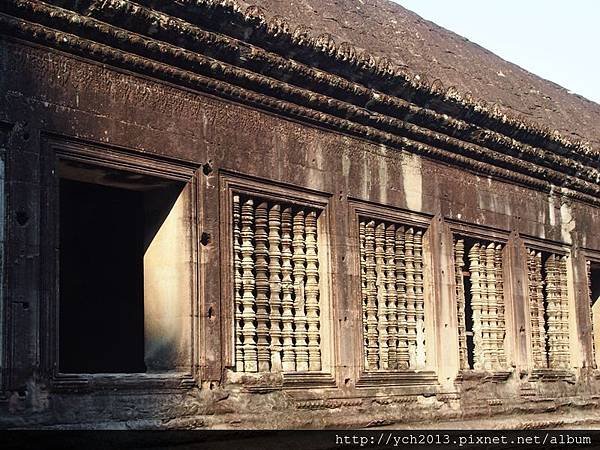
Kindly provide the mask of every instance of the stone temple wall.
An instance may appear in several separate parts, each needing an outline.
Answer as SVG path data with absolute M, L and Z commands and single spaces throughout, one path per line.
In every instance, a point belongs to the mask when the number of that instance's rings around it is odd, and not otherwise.
M 597 406 L 600 389 L 594 356 L 590 279 L 600 258 L 600 209 L 592 194 L 568 195 L 577 189 L 539 187 L 487 170 L 413 151 L 408 143 L 395 148 L 364 135 L 240 101 L 197 90 L 94 58 L 86 58 L 15 36 L 4 36 L 0 42 L 0 136 L 3 200 L 0 210 L 2 257 L 0 426 L 107 426 L 257 428 L 351 426 L 435 418 L 452 418 Z M 61 179 L 105 185 L 111 183 L 146 192 L 177 192 L 153 238 L 158 251 L 144 259 L 144 371 L 86 373 L 61 371 L 66 319 L 61 314 L 62 277 L 79 276 L 76 268 L 61 266 Z M 90 358 L 97 358 L 103 347 L 82 330 L 81 345 L 89 338 Z M 117 329 L 119 312 L 96 318 Z M 116 237 L 126 225 L 100 230 Z M 84 322 L 92 312 L 82 306 L 77 313 Z

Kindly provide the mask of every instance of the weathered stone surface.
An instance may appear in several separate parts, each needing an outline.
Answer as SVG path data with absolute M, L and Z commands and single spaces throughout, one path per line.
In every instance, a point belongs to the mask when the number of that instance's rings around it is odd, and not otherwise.
M 431 419 L 435 420 L 598 407 L 600 386 L 593 362 L 590 303 L 586 261 L 600 261 L 598 158 L 593 151 L 486 113 L 468 115 L 469 107 L 405 81 L 400 93 L 384 87 L 392 66 L 322 37 L 292 31 L 283 19 L 266 21 L 258 10 L 236 11 L 225 34 L 215 34 L 199 15 L 204 11 L 218 18 L 230 7 L 212 2 L 187 2 L 189 17 L 180 18 L 181 4 L 157 2 L 93 2 L 84 16 L 71 2 L 9 1 L 1 7 L 0 68 L 0 146 L 5 167 L 4 289 L 2 298 L 2 393 L 0 397 L 0 427 L 40 426 L 166 428 L 291 428 L 354 427 Z M 155 374 L 61 374 L 57 364 L 57 260 L 58 234 L 57 153 L 66 152 L 131 171 L 142 160 L 154 176 L 187 181 L 190 213 L 180 224 L 189 233 L 181 247 L 190 264 L 178 271 L 177 297 L 192 296 L 191 306 L 153 312 L 165 335 L 181 336 L 188 366 Z M 473 285 L 460 287 L 461 271 L 474 269 L 457 263 L 461 250 L 452 243 L 465 238 L 482 243 L 473 259 L 486 264 L 480 281 L 483 363 L 468 371 L 463 312 Z M 541 369 L 531 303 L 539 295 L 526 259 L 530 250 L 556 256 L 546 268 L 556 279 L 540 300 L 551 306 L 550 347 L 556 357 Z M 546 125 L 578 132 L 571 122 L 553 116 Z M 304 61 L 316 51 L 323 55 L 312 66 Z M 144 27 L 153 19 L 164 19 L 154 31 Z M 230 39 L 251 31 L 246 41 Z

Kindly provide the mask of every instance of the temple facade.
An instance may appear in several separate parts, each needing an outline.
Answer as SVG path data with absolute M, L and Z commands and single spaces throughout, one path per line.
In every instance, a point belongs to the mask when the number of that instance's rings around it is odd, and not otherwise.
M 6 0 L 0 3 L 0 202 L 0 427 L 325 428 L 559 411 L 600 407 L 600 301 L 600 106 L 533 75 L 385 0 L 352 1 L 208 0 Z

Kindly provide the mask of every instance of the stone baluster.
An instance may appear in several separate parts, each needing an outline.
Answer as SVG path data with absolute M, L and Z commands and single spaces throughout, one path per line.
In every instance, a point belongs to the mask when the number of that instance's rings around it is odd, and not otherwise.
M 395 248 L 396 281 L 397 303 L 398 330 L 397 359 L 397 365 L 399 370 L 405 370 L 409 368 L 408 331 L 407 330 L 407 309 L 406 286 L 405 249 L 405 228 L 401 226 L 396 229 Z
M 375 252 L 376 274 L 377 310 L 378 326 L 377 324 L 378 336 L 379 360 L 379 369 L 388 370 L 388 346 L 387 323 L 387 308 L 386 301 L 387 299 L 385 269 L 385 224 L 381 222 L 375 227 Z
M 319 310 L 319 280 L 317 240 L 317 215 L 315 211 L 310 211 L 306 216 L 305 230 L 306 238 L 306 309 L 308 332 L 308 344 L 309 370 L 314 371 L 321 371 L 321 365 L 320 343 Z
M 271 341 L 270 345 L 271 359 L 271 370 L 275 372 L 280 372 L 282 368 L 281 354 L 282 350 L 282 334 L 281 329 L 282 325 L 281 308 L 281 250 L 280 252 L 281 238 L 280 234 L 281 226 L 281 208 L 279 204 L 272 204 L 269 210 L 268 219 L 269 234 L 268 232 L 269 252 L 269 285 L 270 297 L 269 301 L 270 309 L 270 331 Z
M 543 368 L 547 366 L 546 338 L 545 327 L 545 312 L 544 301 L 541 257 L 541 253 L 532 250 L 531 255 L 531 277 L 532 291 L 531 295 L 532 321 L 532 342 L 534 343 L 533 354 L 535 367 Z
M 367 321 L 367 281 L 366 260 L 365 237 L 365 232 L 366 226 L 365 222 L 361 220 L 359 226 L 360 259 L 361 287 L 362 308 L 363 322 L 363 354 L 365 367 L 368 367 L 367 355 L 368 347 L 368 341 L 367 334 L 368 336 Z
M 546 311 L 548 328 L 547 332 L 548 348 L 548 363 L 550 368 L 560 368 L 559 350 L 560 344 L 560 327 L 558 314 L 560 314 L 560 293 L 558 285 L 559 281 L 557 278 L 556 261 L 556 257 L 553 253 L 547 259 L 545 265 L 546 279 L 547 306 Z
M 292 251 L 291 247 L 292 241 L 291 233 L 292 229 L 292 209 L 288 207 L 282 210 L 281 221 L 281 250 L 282 296 L 282 321 L 283 325 L 282 334 L 283 347 L 282 364 L 284 372 L 292 372 L 296 370 L 296 360 L 294 344 L 293 288 L 292 277 Z
M 540 328 L 537 295 L 537 280 L 535 255 L 535 251 L 531 250 L 528 250 L 527 255 L 528 278 L 529 290 L 529 299 L 530 317 L 531 329 L 532 355 L 535 368 L 536 367 L 541 367 L 542 365 L 541 344 L 539 326 Z
M 504 298 L 503 265 L 503 258 L 502 254 L 503 248 L 499 243 L 495 249 L 496 284 L 497 304 L 497 315 L 498 331 L 497 338 L 498 360 L 499 366 L 503 368 L 507 366 L 505 347 L 504 343 L 506 331 L 505 306 Z
M 489 300 L 489 296 L 487 280 L 488 276 L 487 270 L 488 272 L 486 245 L 485 243 L 480 243 L 479 252 L 480 252 L 479 267 L 481 298 L 481 321 L 482 347 L 482 368 L 486 370 L 491 370 L 491 336 Z
M 471 248 L 469 252 L 469 266 L 471 285 L 471 299 L 473 326 L 474 355 L 474 369 L 479 370 L 484 369 L 484 361 L 485 355 L 482 350 L 483 346 L 482 323 L 482 290 L 480 272 L 480 245 L 476 242 Z
M 486 248 L 486 272 L 487 294 L 487 308 L 488 340 L 488 352 L 486 364 L 488 370 L 498 369 L 498 333 L 497 306 L 498 302 L 496 290 L 495 243 L 489 243 Z
M 244 340 L 243 350 L 244 354 L 244 371 L 249 372 L 257 372 L 258 368 L 257 358 L 256 327 L 255 299 L 254 294 L 255 281 L 253 270 L 255 266 L 253 259 L 254 251 L 253 242 L 254 202 L 250 199 L 246 199 L 242 205 L 241 214 L 241 235 L 242 243 L 241 247 L 242 257 L 242 289 L 243 293 L 242 297 L 243 309 L 242 316 L 244 323 L 242 331 Z
M 424 288 L 423 274 L 422 231 L 418 229 L 414 235 L 414 263 L 415 273 L 414 277 L 415 281 L 415 310 L 416 332 L 416 369 L 422 369 L 425 367 L 426 359 L 425 336 L 424 298 L 423 288 Z
M 258 368 L 259 372 L 266 372 L 270 370 L 269 315 L 268 310 L 269 304 L 268 250 L 267 246 L 268 236 L 268 204 L 265 202 L 261 202 L 256 206 L 255 213 L 255 274 L 257 337 L 257 346 Z
M 466 307 L 464 281 L 463 279 L 464 261 L 464 239 L 459 239 L 454 242 L 455 273 L 456 279 L 457 308 L 459 347 L 460 368 L 464 370 L 469 369 L 466 339 L 466 330 L 465 307 Z
M 306 260 L 304 235 L 305 227 L 305 214 L 303 210 L 298 210 L 295 214 L 293 220 L 293 254 L 292 258 L 293 264 L 294 295 L 294 313 L 295 335 L 296 365 L 297 371 L 308 371 L 308 340 L 305 295 Z
M 536 252 L 534 261 L 535 267 L 534 271 L 536 280 L 535 287 L 536 285 L 536 296 L 538 319 L 538 328 L 540 348 L 540 367 L 548 367 L 548 360 L 546 326 L 544 299 L 544 286 L 542 272 L 542 255 L 540 252 Z
M 569 368 L 570 362 L 569 337 L 569 312 L 568 295 L 567 272 L 567 256 L 562 256 L 557 259 L 558 265 L 558 273 L 560 292 L 560 314 L 559 318 L 560 338 L 560 364 L 561 368 L 565 369 Z
M 242 273 L 241 262 L 242 258 L 241 251 L 241 212 L 240 199 L 239 195 L 233 195 L 233 237 L 234 259 L 234 284 L 235 312 L 234 316 L 235 324 L 236 341 L 235 352 L 235 371 L 244 372 L 243 343 L 243 334 L 242 330 L 243 324 L 242 312 L 243 308 L 242 297 Z
M 375 236 L 375 226 L 373 221 L 369 221 L 366 225 L 365 232 L 366 277 L 367 305 L 367 368 L 370 370 L 377 370 L 379 366 L 378 335 L 377 324 L 377 305 L 376 300 L 377 294 L 376 289 Z
M 538 316 L 536 296 L 535 275 L 535 258 L 533 250 L 527 250 L 527 265 L 529 300 L 530 319 L 531 329 L 531 339 L 532 355 L 535 367 L 539 365 L 539 347 L 540 347 L 538 330 L 539 326 L 538 321 Z
M 398 339 L 398 321 L 397 308 L 398 298 L 396 288 L 396 275 L 395 252 L 395 225 L 391 224 L 386 228 L 385 235 L 386 276 L 387 305 L 388 347 L 388 368 L 395 371 L 398 367 L 397 355 Z
M 409 367 L 413 369 L 416 365 L 416 342 L 417 338 L 416 327 L 416 314 L 415 305 L 416 301 L 415 286 L 414 251 L 414 229 L 410 228 L 406 231 L 405 238 L 405 262 L 406 284 L 406 305 L 407 327 L 409 358 Z

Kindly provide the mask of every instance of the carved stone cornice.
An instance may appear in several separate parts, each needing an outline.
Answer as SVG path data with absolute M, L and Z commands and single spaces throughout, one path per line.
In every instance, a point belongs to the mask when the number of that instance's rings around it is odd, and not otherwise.
M 201 24 L 209 29 L 225 34 L 290 57 L 294 59 L 342 76 L 349 80 L 359 80 L 369 87 L 380 88 L 391 95 L 404 98 L 418 105 L 442 106 L 444 113 L 476 123 L 515 139 L 534 145 L 542 138 L 545 146 L 558 153 L 568 153 L 575 158 L 583 157 L 600 164 L 598 158 L 600 152 L 584 142 L 575 142 L 562 136 L 557 132 L 533 123 L 528 123 L 524 118 L 508 116 L 497 104 L 490 105 L 482 100 L 472 98 L 469 93 L 461 93 L 453 87 L 445 88 L 439 79 L 428 84 L 425 76 L 411 76 L 404 67 L 395 66 L 387 57 L 377 58 L 365 52 L 361 52 L 348 42 L 336 43 L 328 33 L 313 36 L 309 28 L 301 25 L 293 29 L 286 19 L 279 16 L 267 17 L 259 6 L 250 6 L 245 8 L 235 0 L 180 0 L 176 2 L 166 2 L 159 0 L 137 0 L 136 3 L 143 4 L 193 23 Z
M 402 76 L 385 63 L 375 64 L 370 57 L 356 58 L 350 46 L 335 46 L 325 39 L 309 40 L 303 33 L 289 33 L 284 21 L 266 22 L 252 9 L 242 14 L 232 2 L 195 1 L 169 2 L 106 0 L 99 2 L 83 2 L 90 5 L 80 11 L 63 9 L 50 4 L 26 0 L 8 0 L 0 5 L 0 32 L 205 92 L 376 142 L 545 191 L 550 191 L 553 185 L 561 186 L 565 195 L 596 204 L 600 204 L 600 162 L 596 151 L 542 135 L 521 122 L 513 124 L 506 116 L 495 123 L 483 107 L 459 103 L 448 93 L 442 95 L 432 86 L 429 90 L 408 80 L 395 80 Z M 321 58 L 310 60 L 312 65 L 304 64 L 307 52 L 325 52 L 329 59 L 327 63 Z M 435 111 L 443 96 L 444 113 Z M 235 38 L 246 29 L 245 41 Z M 365 81 L 357 78 L 368 73 L 372 77 Z M 327 73 L 319 68 L 326 65 Z M 145 8 L 142 3 L 156 9 Z M 227 32 L 230 36 L 214 32 Z

